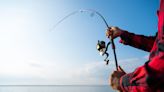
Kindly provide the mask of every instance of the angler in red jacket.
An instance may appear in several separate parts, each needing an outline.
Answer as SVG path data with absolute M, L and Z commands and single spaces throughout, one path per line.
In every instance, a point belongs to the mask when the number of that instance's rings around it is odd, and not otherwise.
M 117 27 L 112 27 L 109 29 L 108 29 L 106 33 L 107 37 L 111 36 L 111 34 L 114 38 L 119 37 L 121 38 L 121 43 L 132 46 L 136 48 L 142 49 L 142 50 L 150 52 L 149 60 L 142 66 L 137 68 L 134 72 L 127 74 L 119 67 L 118 66 L 118 71 L 114 71 L 111 76 L 110 81 L 112 88 L 120 91 L 127 92 L 164 92 L 164 0 L 161 0 L 160 3 L 160 8 L 157 13 L 158 15 L 158 34 L 155 36 L 149 36 L 149 37 L 141 35 L 136 35 L 132 33 L 130 33 Z

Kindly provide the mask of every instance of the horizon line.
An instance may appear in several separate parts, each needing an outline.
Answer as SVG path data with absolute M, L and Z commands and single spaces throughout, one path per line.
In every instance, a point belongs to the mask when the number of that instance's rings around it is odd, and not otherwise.
M 60 84 L 62 85 L 0 85 L 0 86 L 109 86 L 107 84 L 105 85 L 106 84 L 102 85 L 93 84 L 91 85 L 90 84 L 84 85 L 74 85 L 76 84 L 70 85 L 64 85 Z

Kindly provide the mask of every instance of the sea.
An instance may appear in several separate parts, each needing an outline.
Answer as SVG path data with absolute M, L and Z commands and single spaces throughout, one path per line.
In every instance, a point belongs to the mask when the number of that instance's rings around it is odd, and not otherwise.
M 113 90 L 112 89 L 112 88 L 107 85 L 79 85 L 81 86 L 77 85 L 57 85 L 49 86 L 51 85 L 47 86 L 43 85 L 39 86 L 41 85 L 35 86 L 28 86 L 24 85 L 16 86 L 12 86 L 6 85 L 8 86 L 0 86 L 0 92 L 117 92 Z

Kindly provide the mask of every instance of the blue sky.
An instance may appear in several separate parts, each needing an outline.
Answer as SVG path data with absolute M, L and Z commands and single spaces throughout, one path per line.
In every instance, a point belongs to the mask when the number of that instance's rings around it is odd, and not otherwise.
M 40 84 L 47 85 L 45 84 L 62 85 L 87 85 L 94 84 L 99 85 L 108 83 L 108 76 L 115 68 L 114 66 L 112 50 L 109 48 L 110 57 L 109 55 L 111 61 L 109 66 L 105 66 L 105 64 L 103 61 L 104 57 L 99 56 L 96 47 L 97 40 L 102 40 L 109 41 L 105 36 L 106 27 L 102 20 L 96 15 L 91 17 L 89 13 L 79 13 L 75 15 L 70 17 L 59 25 L 50 33 L 50 30 L 57 22 L 68 14 L 74 11 L 81 9 L 92 9 L 97 11 L 101 13 L 105 18 L 110 26 L 116 26 L 134 33 L 148 35 L 154 35 L 157 30 L 157 20 L 156 11 L 158 8 L 159 1 L 157 0 L 112 0 L 4 0 L 0 2 L 0 70 L 0 77 L 1 85 L 21 85 L 25 84 L 30 85 Z M 149 53 L 133 48 L 129 46 L 125 46 L 119 43 L 119 38 L 115 40 L 116 45 L 116 49 L 118 57 L 118 62 L 127 72 L 131 72 L 133 70 L 138 66 L 142 65 L 147 59 Z

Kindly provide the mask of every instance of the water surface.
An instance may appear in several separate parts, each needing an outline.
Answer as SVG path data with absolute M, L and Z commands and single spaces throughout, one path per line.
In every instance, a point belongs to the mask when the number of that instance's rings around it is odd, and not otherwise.
M 99 86 L 95 85 L 97 86 L 71 86 L 73 85 L 69 86 L 65 86 L 67 85 L 63 86 L 63 85 L 58 86 L 54 85 L 56 86 L 52 85 L 54 86 L 25 86 L 22 85 L 18 86 L 0 86 L 0 92 L 116 92 L 114 91 L 108 86 L 107 85 Z

